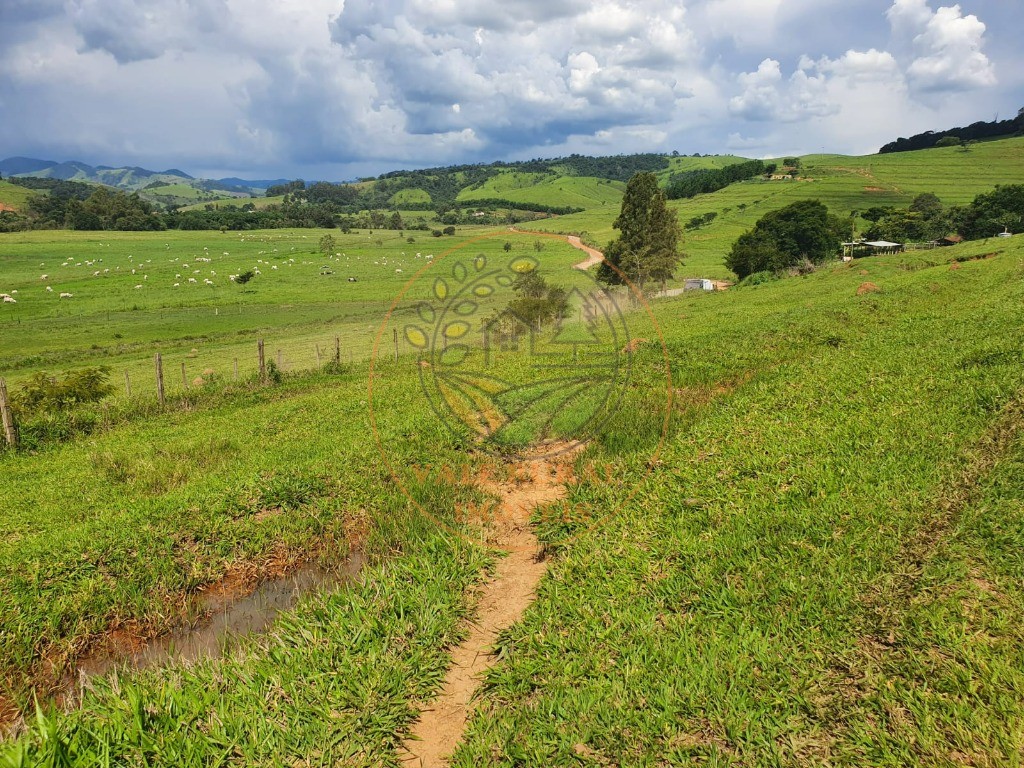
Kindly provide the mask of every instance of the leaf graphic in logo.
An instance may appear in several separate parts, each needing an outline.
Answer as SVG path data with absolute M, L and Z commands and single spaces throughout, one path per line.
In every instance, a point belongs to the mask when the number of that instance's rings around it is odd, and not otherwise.
M 516 259 L 510 264 L 510 268 L 516 273 L 523 274 L 534 270 L 540 265 L 535 259 L 528 257 L 521 257 Z
M 453 366 L 461 364 L 468 356 L 470 352 L 470 348 L 464 344 L 453 344 L 441 352 L 439 361 L 442 365 L 449 366 Z
M 483 254 L 479 254 L 476 258 L 474 262 L 474 266 L 477 272 L 481 271 L 485 268 L 487 263 L 487 257 Z
M 428 342 L 427 337 L 419 327 L 412 325 L 405 326 L 405 336 L 409 344 L 418 349 L 426 349 Z
M 448 286 L 446 281 L 442 278 L 438 277 L 435 282 L 433 288 L 434 295 L 440 300 L 443 301 L 447 298 L 448 292 Z
M 478 297 L 487 297 L 493 293 L 493 289 L 491 286 L 484 284 L 480 284 L 473 289 L 473 293 Z
M 456 314 L 464 316 L 473 314 L 477 310 L 478 306 L 473 300 L 463 300 L 456 305 L 454 309 Z
M 452 274 L 454 279 L 459 282 L 463 282 L 466 278 L 467 274 L 467 269 L 462 262 L 457 262 L 452 269 Z
M 470 325 L 463 321 L 454 321 L 454 322 L 447 324 L 444 329 L 444 335 L 448 338 L 460 338 L 470 331 Z
M 417 307 L 417 312 L 420 318 L 426 323 L 432 325 L 435 321 L 435 313 L 433 308 L 428 302 L 421 302 Z

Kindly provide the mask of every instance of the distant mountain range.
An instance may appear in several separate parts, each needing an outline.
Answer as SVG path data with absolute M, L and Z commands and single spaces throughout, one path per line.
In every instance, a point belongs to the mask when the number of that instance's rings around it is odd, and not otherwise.
M 158 190 L 161 186 L 184 185 L 208 192 L 220 191 L 237 195 L 258 194 L 270 186 L 287 182 L 287 179 L 247 180 L 234 177 L 218 179 L 198 179 L 178 169 L 154 171 L 135 166 L 125 167 L 93 166 L 77 161 L 67 161 L 61 162 L 22 157 L 11 157 L 0 161 L 0 174 L 4 177 L 23 177 L 27 176 L 102 184 L 127 191 Z

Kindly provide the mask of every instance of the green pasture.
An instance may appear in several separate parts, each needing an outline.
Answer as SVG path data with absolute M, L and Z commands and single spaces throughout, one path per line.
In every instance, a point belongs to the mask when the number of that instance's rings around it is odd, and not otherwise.
M 426 190 L 418 189 L 402 189 L 397 192 L 391 197 L 390 202 L 395 206 L 399 208 L 404 204 L 409 203 L 427 203 L 431 202 L 431 196 Z
M 127 369 L 134 391 L 97 406 L 96 430 L 34 451 L 0 451 L 0 716 L 19 711 L 27 722 L 0 750 L 0 765 L 402 765 L 398 746 L 443 679 L 448 653 L 473 613 L 474 589 L 499 554 L 475 544 L 458 511 L 486 499 L 472 478 L 503 466 L 471 431 L 426 398 L 444 365 L 420 366 L 413 325 L 456 354 L 478 319 L 504 307 L 508 290 L 473 293 L 474 277 L 516 259 L 535 259 L 550 282 L 585 292 L 592 278 L 571 268 L 583 255 L 559 240 L 499 228 L 465 227 L 454 237 L 333 231 L 335 254 L 319 254 L 320 230 L 129 233 L 28 232 L 0 236 L 0 290 L 18 300 L 0 305 L 0 374 L 15 386 L 30 373 L 109 363 L 118 387 Z M 826 265 L 811 274 L 713 293 L 619 302 L 634 350 L 617 405 L 578 458 L 567 498 L 534 514 L 551 567 L 525 617 L 498 639 L 499 664 L 487 675 L 454 766 L 712 765 L 783 766 L 1019 765 L 1024 749 L 1024 327 L 1024 238 L 1018 236 Z M 1020 178 L 1022 139 L 865 158 L 808 156 L 802 165 L 807 181 L 750 181 L 675 204 L 681 220 L 715 210 L 714 224 L 684 235 L 687 263 L 678 276 L 729 277 L 721 262 L 733 239 L 768 211 L 799 199 L 818 198 L 840 215 L 875 205 L 904 205 L 925 190 L 951 204 Z M 114 629 L 155 634 L 196 617 L 192 597 L 230 573 L 247 572 L 257 581 L 283 563 L 337 563 L 358 545 L 370 560 L 356 583 L 310 596 L 262 636 L 230 641 L 225 657 L 90 681 L 80 708 L 63 711 L 48 696 L 78 654 Z M 561 387 L 519 393 L 527 418 L 488 447 L 508 452 L 542 438 L 564 437 L 601 394 L 597 385 L 575 389 L 597 358 L 588 348 L 502 345 L 493 375 L 522 381 L 535 361 L 573 372 Z M 607 242 L 618 206 L 611 202 L 530 225 Z M 255 343 L 262 336 L 270 361 L 281 348 L 285 376 L 266 385 L 255 381 Z M 158 409 L 150 383 L 155 352 L 163 354 L 170 402 Z M 327 359 L 342 339 L 342 364 L 314 372 L 316 344 Z M 216 375 L 184 392 L 179 365 L 191 376 L 211 367 Z M 482 376 L 462 389 L 469 403 L 491 384 Z M 243 287 L 226 276 L 257 267 L 261 273 Z M 371 367 L 367 359 L 380 330 L 383 350 Z
M 299 229 L 236 233 L 171 231 L 155 233 L 26 232 L 0 237 L 0 292 L 12 294 L 17 302 L 0 305 L 0 375 L 15 384 L 36 370 L 56 371 L 88 365 L 110 365 L 119 388 L 126 370 L 135 392 L 155 392 L 154 354 L 162 353 L 167 387 L 182 388 L 181 364 L 188 383 L 208 370 L 232 379 L 237 358 L 240 378 L 257 370 L 256 339 L 265 338 L 267 359 L 276 361 L 279 349 L 284 370 L 315 369 L 317 345 L 324 363 L 334 354 L 336 336 L 340 341 L 342 362 L 369 357 L 382 319 L 408 282 L 451 249 L 477 237 L 448 260 L 485 255 L 493 264 L 503 264 L 518 256 L 536 257 L 548 278 L 567 287 L 593 285 L 589 279 L 570 269 L 583 255 L 559 240 L 481 227 L 465 227 L 454 237 L 435 238 L 426 233 L 375 232 L 344 235 L 334 230 L 335 252 L 326 257 L 317 249 L 324 231 Z M 427 289 L 421 284 L 398 301 L 396 321 L 408 315 Z M 228 277 L 249 270 L 260 272 L 246 285 L 234 284 Z
M 464 189 L 457 198 L 459 202 L 470 202 L 477 199 L 498 198 L 523 203 L 532 203 L 551 206 L 568 206 L 582 208 L 618 208 L 625 185 L 620 182 L 587 177 L 560 176 L 553 174 L 518 172 L 508 172 L 494 176 L 479 186 Z
M 1024 294 L 1024 248 L 1012 239 L 876 258 L 730 292 L 654 300 L 657 329 L 643 312 L 629 316 L 632 337 L 642 339 L 622 407 L 577 461 L 578 476 L 566 500 L 539 511 L 535 521 L 554 558 L 536 603 L 500 640 L 501 662 L 490 674 L 455 765 L 858 764 L 1011 763 L 1021 749 L 1020 579 L 1024 575 L 1019 496 L 1024 344 L 1019 311 Z M 416 465 L 480 468 L 491 461 L 431 414 L 419 393 L 419 371 L 411 355 L 377 370 L 373 402 L 383 453 L 370 437 L 365 369 L 225 393 L 222 399 L 119 426 L 42 454 L 0 456 L 9 487 L 5 528 L 8 667 L 27 676 L 40 648 L 70 649 L 115 617 L 153 616 L 177 594 L 280 542 L 316 541 L 321 554 L 345 552 L 346 520 L 363 518 L 389 552 L 352 588 L 311 598 L 264 637 L 242 642 L 227 659 L 98 681 L 77 712 L 47 714 L 7 758 L 13 765 L 78 761 L 278 764 L 298 759 L 358 765 L 400 765 L 396 745 L 443 675 L 444 648 L 456 638 L 485 559 L 481 551 L 418 519 L 387 475 L 391 464 L 422 509 L 436 519 L 477 493 L 454 474 L 408 472 Z M 671 364 L 672 422 L 662 435 L 669 386 L 663 368 L 665 351 Z M 284 513 L 268 518 L 255 512 L 274 504 Z M 27 677 L 13 691 L 23 703 Z
M 218 191 L 207 191 L 192 185 L 183 183 L 179 184 L 169 184 L 153 187 L 148 187 L 139 192 L 146 195 L 172 197 L 180 199 L 183 203 L 199 201 L 211 201 L 227 199 L 240 201 L 243 203 L 249 200 L 248 196 L 241 197 Z
M 31 190 L 9 182 L 5 180 L 0 180 L 0 204 L 18 211 L 22 211 L 25 207 L 28 201 L 37 193 Z
M 677 419 L 656 471 L 643 461 L 650 451 L 620 450 L 621 435 L 610 435 L 580 460 L 609 464 L 575 486 L 567 500 L 538 514 L 537 523 L 559 555 L 526 619 L 506 634 L 499 648 L 505 662 L 489 674 L 480 707 L 453 765 L 1015 765 L 1024 746 L 1021 647 L 1024 516 L 1019 483 L 1024 444 L 1021 302 L 1024 297 L 1024 248 L 980 243 L 939 254 L 928 252 L 875 259 L 773 284 L 657 304 L 673 364 Z M 866 280 L 881 290 L 857 295 Z
M 1010 139 L 974 144 L 968 152 L 954 147 L 859 157 L 835 155 L 810 155 L 802 158 L 802 181 L 766 181 L 759 178 L 734 184 L 716 192 L 684 200 L 670 201 L 682 223 L 711 211 L 718 215 L 710 225 L 683 233 L 684 266 L 676 276 L 727 279 L 734 277 L 722 263 L 734 240 L 767 212 L 803 199 L 817 199 L 826 204 L 831 212 L 843 216 L 875 206 L 907 206 L 918 193 L 933 192 L 947 205 L 970 203 L 976 195 L 990 191 L 998 184 L 1020 183 L 1024 175 L 1024 139 Z M 531 224 L 533 229 L 563 232 L 584 232 L 601 247 L 616 235 L 611 225 L 618 212 L 618 207 L 596 208 Z M 858 228 L 866 228 L 866 221 L 857 218 Z
M 212 205 L 216 208 L 229 207 L 227 206 L 241 207 L 242 205 L 251 204 L 257 209 L 261 209 L 273 205 L 281 205 L 284 201 L 284 195 L 267 197 L 243 198 L 232 197 L 210 200 L 183 206 L 181 211 L 198 210 L 204 210 L 206 205 Z

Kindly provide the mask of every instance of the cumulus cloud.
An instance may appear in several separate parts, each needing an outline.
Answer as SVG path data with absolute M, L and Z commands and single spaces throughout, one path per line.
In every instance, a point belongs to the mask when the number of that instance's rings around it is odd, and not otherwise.
M 332 39 L 371 77 L 382 99 L 405 114 L 412 135 L 472 125 L 479 136 L 496 147 L 507 149 L 542 138 L 556 144 L 575 134 L 594 133 L 614 126 L 647 124 L 673 110 L 676 103 L 692 94 L 685 81 L 699 78 L 696 68 L 697 47 L 682 8 L 666 0 L 645 3 L 607 2 L 594 6 L 584 2 L 520 0 L 513 2 L 393 0 L 384 4 L 370 0 L 349 0 L 332 23 Z M 450 110 L 453 103 L 461 104 L 458 113 Z
M 402 167 L 580 152 L 697 151 L 763 147 L 855 149 L 908 132 L 976 118 L 999 63 L 1001 91 L 1011 94 L 1018 50 L 1013 33 L 1014 12 L 985 9 L 985 23 L 954 5 L 939 7 L 927 0 L 892 0 L 887 14 L 872 0 L 266 0 L 0 0 L 0 111 L 16 118 L 0 120 L 0 154 L 33 154 L 95 162 L 183 166 L 188 170 L 343 178 Z M 939 97 L 956 92 L 955 104 Z
M 197 38 L 220 32 L 230 17 L 226 0 L 71 0 L 67 9 L 76 29 L 82 38 L 84 50 L 101 50 L 109 52 L 120 63 L 125 63 L 157 58 L 172 48 L 191 48 L 197 44 Z
M 738 74 L 737 79 L 743 91 L 729 101 L 729 110 L 734 116 L 753 121 L 793 122 L 833 114 L 840 108 L 828 98 L 825 76 L 815 73 L 819 66 L 806 59 L 801 60 L 801 65 L 787 80 L 783 80 L 779 62 L 769 58 L 761 62 L 756 71 Z
M 926 0 L 896 0 L 887 13 L 895 38 L 909 50 L 909 65 L 906 72 L 912 91 L 924 93 L 964 91 L 994 85 L 996 81 L 994 65 L 982 51 L 986 26 L 973 14 L 964 16 L 959 5 L 943 6 L 933 11 Z

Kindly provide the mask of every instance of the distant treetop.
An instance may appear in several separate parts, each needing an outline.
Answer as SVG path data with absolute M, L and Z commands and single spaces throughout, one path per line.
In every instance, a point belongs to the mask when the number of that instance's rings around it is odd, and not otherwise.
M 1017 112 L 1016 118 L 1000 121 L 996 120 L 989 122 L 979 121 L 965 127 L 959 127 L 941 131 L 928 131 L 906 138 L 902 137 L 881 147 L 878 154 L 926 149 L 938 146 L 952 146 L 959 143 L 1003 136 L 1010 136 L 1024 133 L 1024 107 Z M 959 142 L 943 141 L 950 138 L 957 139 Z

